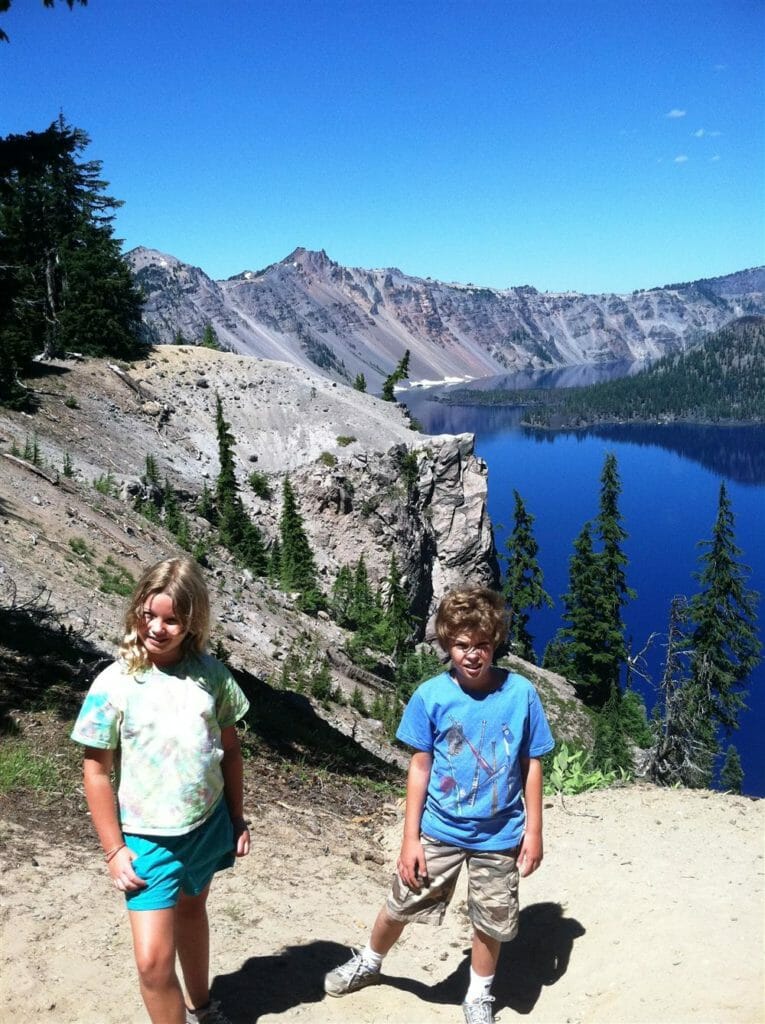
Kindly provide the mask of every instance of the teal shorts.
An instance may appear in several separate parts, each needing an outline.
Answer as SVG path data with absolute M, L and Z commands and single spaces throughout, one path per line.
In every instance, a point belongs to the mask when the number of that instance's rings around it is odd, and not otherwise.
M 133 869 L 138 876 L 148 883 L 146 887 L 125 896 L 128 910 L 154 910 L 172 908 L 177 904 L 181 892 L 191 896 L 199 895 L 207 886 L 216 872 L 231 867 L 235 860 L 233 827 L 225 800 L 221 799 L 213 814 L 200 826 L 191 832 L 177 836 L 150 836 L 125 834 L 125 841 L 129 849 L 137 854 L 132 863 Z

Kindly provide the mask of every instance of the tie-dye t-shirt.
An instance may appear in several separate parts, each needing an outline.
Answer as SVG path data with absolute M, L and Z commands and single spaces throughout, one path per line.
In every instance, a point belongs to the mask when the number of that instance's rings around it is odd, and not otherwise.
M 488 693 L 464 691 L 450 674 L 445 672 L 420 685 L 407 704 L 396 737 L 414 749 L 430 753 L 433 761 L 421 824 L 422 832 L 440 841 L 468 849 L 495 851 L 513 848 L 520 842 L 525 824 L 521 760 L 540 757 L 552 749 L 554 742 L 539 698 L 532 684 L 523 676 L 508 672 L 500 686 Z
M 211 815 L 223 792 L 221 731 L 243 717 L 250 705 L 227 668 L 211 655 L 188 656 L 174 666 L 165 669 L 151 668 L 129 675 L 123 662 L 115 662 L 97 676 L 87 695 L 71 735 L 75 741 L 91 748 L 119 750 L 119 774 L 118 797 L 120 822 L 123 832 L 150 835 L 182 835 L 195 829 Z

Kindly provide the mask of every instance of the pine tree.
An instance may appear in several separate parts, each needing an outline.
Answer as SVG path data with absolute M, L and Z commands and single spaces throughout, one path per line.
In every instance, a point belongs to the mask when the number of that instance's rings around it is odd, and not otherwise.
M 383 650 L 399 658 L 411 636 L 412 626 L 407 596 L 402 584 L 402 579 L 395 555 L 392 553 L 389 566 L 389 571 L 385 586 L 385 592 L 382 602 L 382 611 L 378 645 Z
M 353 388 L 359 392 L 366 393 L 367 389 L 367 384 L 365 376 L 363 373 L 358 373 L 355 378 L 353 384 Z
M 736 794 L 741 794 L 744 774 L 739 753 L 734 745 L 730 744 L 727 749 L 723 766 L 720 775 L 720 782 L 724 789 Z
M 614 685 L 618 687 L 622 667 L 626 661 L 628 651 L 625 636 L 625 627 L 622 617 L 622 610 L 625 604 L 636 596 L 634 590 L 627 586 L 625 568 L 628 561 L 621 547 L 627 537 L 618 507 L 618 500 L 621 490 L 616 457 L 612 452 L 606 456 L 600 479 L 601 484 L 599 513 L 596 522 L 596 530 L 602 546 L 598 558 L 600 574 L 600 606 L 604 629 L 602 633 L 603 648 L 601 694 L 607 696 Z
M 384 381 L 382 387 L 381 396 L 382 400 L 390 402 L 395 402 L 396 400 L 394 391 L 395 387 L 400 381 L 408 378 L 410 353 L 407 349 L 403 356 L 392 373 Z
M 317 581 L 317 574 L 314 556 L 310 546 L 289 477 L 285 477 L 283 487 L 283 501 L 280 522 L 280 583 L 283 590 L 291 592 L 295 591 L 299 593 L 298 604 L 302 610 L 311 613 L 323 607 L 323 599 Z
M 205 326 L 201 341 L 200 342 L 200 347 L 206 348 L 219 351 L 221 347 L 215 330 L 212 323 L 208 322 Z
M 99 161 L 81 161 L 77 158 L 90 142 L 86 133 L 70 126 L 61 117 L 43 132 L 8 136 L 0 140 L 0 353 L 0 400 L 10 400 L 19 391 L 18 376 L 28 370 L 34 356 L 48 358 L 70 349 L 98 355 L 134 356 L 140 352 L 141 297 L 111 229 L 115 211 L 122 203 L 106 194 Z
M 532 532 L 534 517 L 527 512 L 519 492 L 514 490 L 514 526 L 505 546 L 508 552 L 507 571 L 502 591 L 512 612 L 508 641 L 512 652 L 533 663 L 536 659 L 533 647 L 533 639 L 528 630 L 529 611 L 552 605 L 552 600 L 543 587 L 543 575 L 537 559 L 538 546 Z
M 571 677 L 587 703 L 602 707 L 607 697 L 602 696 L 602 673 L 599 661 L 599 644 L 602 634 L 600 576 L 597 556 L 593 549 L 592 524 L 587 522 L 574 543 L 574 552 L 569 561 L 569 591 L 563 595 L 564 620 L 569 624 L 560 630 L 545 658 L 545 667 Z M 557 665 L 551 661 L 551 651 L 556 651 Z
M 258 575 L 264 575 L 267 568 L 267 559 L 261 535 L 258 529 L 248 516 L 241 499 L 235 473 L 233 452 L 234 438 L 224 417 L 221 399 L 216 393 L 216 431 L 218 444 L 220 468 L 216 486 L 216 516 L 220 541 L 240 561 L 242 565 Z
M 738 561 L 742 553 L 735 543 L 735 520 L 724 482 L 720 488 L 717 514 L 711 540 L 700 543 L 706 550 L 701 557 L 701 569 L 694 575 L 702 590 L 691 600 L 691 617 L 694 624 L 692 668 L 694 679 L 708 687 L 712 698 L 711 713 L 715 723 L 728 733 L 737 727 L 739 711 L 745 706 L 744 682 L 760 660 L 761 645 L 757 635 L 756 610 L 758 595 L 746 587 L 746 577 L 750 570 Z

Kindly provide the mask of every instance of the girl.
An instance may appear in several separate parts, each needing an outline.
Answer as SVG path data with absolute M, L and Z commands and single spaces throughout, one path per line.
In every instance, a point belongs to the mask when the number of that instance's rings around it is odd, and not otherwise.
M 243 814 L 242 759 L 235 724 L 248 710 L 248 701 L 223 664 L 204 651 L 209 631 L 209 596 L 199 569 L 192 559 L 178 558 L 156 563 L 140 579 L 125 616 L 125 635 L 117 660 L 94 680 L 74 727 L 71 738 L 84 745 L 84 789 L 114 887 L 126 896 L 142 996 L 152 1024 L 228 1024 L 209 992 L 209 935 L 206 902 L 213 874 L 249 852 L 250 838 Z M 118 811 L 110 779 L 117 750 L 119 754 Z M 177 953 L 187 993 L 185 999 L 174 967 Z

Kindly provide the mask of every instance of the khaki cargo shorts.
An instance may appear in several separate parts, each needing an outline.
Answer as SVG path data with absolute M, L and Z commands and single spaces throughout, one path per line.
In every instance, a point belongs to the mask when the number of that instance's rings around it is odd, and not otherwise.
M 387 912 L 392 919 L 404 922 L 418 921 L 441 924 L 452 897 L 461 868 L 466 862 L 468 873 L 468 914 L 474 928 L 499 941 L 508 941 L 515 937 L 518 929 L 518 887 L 519 877 L 516 860 L 518 848 L 502 851 L 474 851 L 449 845 L 423 835 L 421 839 L 425 855 L 428 874 L 427 883 L 418 892 L 408 889 L 397 874 L 393 877 L 392 890 L 386 902 Z

